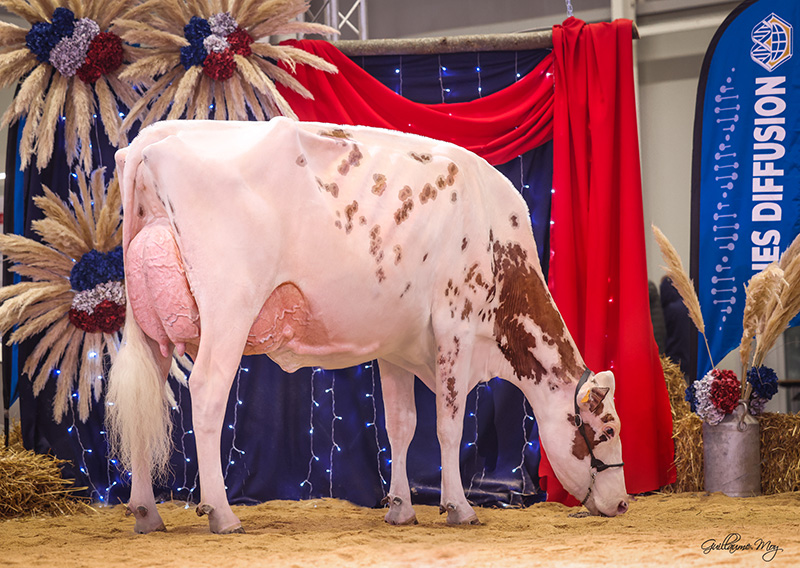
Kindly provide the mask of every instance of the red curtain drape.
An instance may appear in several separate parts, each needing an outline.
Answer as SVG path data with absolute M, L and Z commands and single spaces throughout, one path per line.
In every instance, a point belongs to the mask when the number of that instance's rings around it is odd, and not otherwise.
M 323 73 L 305 65 L 296 66 L 295 76 L 314 96 L 314 100 L 307 99 L 281 86 L 281 92 L 301 120 L 364 125 L 408 132 L 454 143 L 471 150 L 493 164 L 502 164 L 552 139 L 553 93 L 553 58 L 550 54 L 531 72 L 509 87 L 491 95 L 466 103 L 438 104 L 418 104 L 399 95 L 376 80 L 342 53 L 332 43 L 310 40 L 284 42 L 319 56 L 335 64 L 340 72 L 336 74 Z
M 331 44 L 309 40 L 287 42 L 336 64 L 340 73 L 332 75 L 299 65 L 294 74 L 315 97 L 312 102 L 281 86 L 281 92 L 302 120 L 373 126 L 410 132 L 456 143 L 478 154 L 494 164 L 504 163 L 552 138 L 554 142 L 554 167 L 549 285 L 566 322 L 588 365 L 596 371 L 612 368 L 616 377 L 616 403 L 621 422 L 627 488 L 632 494 L 652 490 L 674 481 L 671 412 L 649 314 L 638 141 L 632 75 L 632 33 L 630 20 L 589 25 L 572 17 L 553 29 L 554 52 L 526 77 L 500 92 L 467 103 L 426 105 L 411 102 L 376 81 Z M 540 475 L 549 500 L 578 504 L 561 488 L 543 452 Z
M 553 29 L 555 74 L 554 161 L 549 285 L 555 300 L 588 366 L 596 371 L 612 369 L 616 377 L 616 404 L 622 427 L 623 454 L 628 492 L 635 493 L 651 490 L 674 481 L 671 413 L 649 312 L 638 139 L 634 97 L 631 22 L 623 19 L 610 24 L 587 25 L 573 17 Z M 540 466 L 541 482 L 551 500 L 574 503 L 558 482 L 545 458 Z

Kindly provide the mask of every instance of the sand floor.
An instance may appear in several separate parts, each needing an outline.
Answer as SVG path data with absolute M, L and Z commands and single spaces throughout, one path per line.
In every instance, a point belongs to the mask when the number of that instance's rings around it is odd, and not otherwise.
M 654 494 L 635 499 L 628 513 L 618 518 L 570 517 L 576 510 L 556 504 L 539 504 L 524 510 L 478 509 L 481 526 L 448 527 L 435 507 L 417 506 L 418 526 L 393 527 L 384 523 L 382 510 L 361 508 L 340 500 L 276 501 L 250 507 L 234 507 L 248 533 L 222 536 L 209 534 L 205 518 L 199 518 L 180 501 L 158 505 L 169 532 L 146 535 L 133 534 L 133 518 L 125 518 L 122 506 L 103 508 L 90 513 L 64 517 L 14 519 L 0 522 L 0 566 L 26 567 L 257 567 L 368 567 L 433 566 L 437 567 L 638 566 L 800 566 L 800 492 L 735 500 L 720 494 Z M 724 549 L 702 549 L 713 543 Z

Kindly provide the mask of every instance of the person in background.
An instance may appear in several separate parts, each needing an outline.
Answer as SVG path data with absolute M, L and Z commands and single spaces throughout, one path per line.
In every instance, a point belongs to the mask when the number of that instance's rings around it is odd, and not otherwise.
M 660 356 L 664 354 L 666 339 L 666 330 L 663 310 L 660 299 L 658 288 L 654 282 L 648 280 L 649 292 L 649 299 L 651 319 L 653 327 L 654 336 Z
M 679 365 L 689 384 L 696 379 L 696 373 L 691 364 L 691 336 L 694 328 L 689 316 L 688 311 L 679 294 L 672 283 L 671 279 L 665 276 L 661 279 L 660 288 L 661 302 L 666 332 L 666 339 L 663 353 Z

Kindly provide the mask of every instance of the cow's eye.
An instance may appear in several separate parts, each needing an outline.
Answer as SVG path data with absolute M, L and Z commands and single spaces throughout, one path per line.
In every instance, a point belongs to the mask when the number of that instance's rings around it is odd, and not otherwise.
M 603 433 L 610 438 L 614 436 L 615 432 L 613 428 L 611 427 L 606 427 L 605 429 L 604 427 Z

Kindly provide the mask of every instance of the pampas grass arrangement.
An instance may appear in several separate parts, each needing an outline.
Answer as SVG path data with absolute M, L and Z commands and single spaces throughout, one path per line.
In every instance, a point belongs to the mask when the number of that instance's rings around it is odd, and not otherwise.
M 308 98 L 314 98 L 280 63 L 292 71 L 299 63 L 329 72 L 336 72 L 335 66 L 316 56 L 290 46 L 270 45 L 267 40 L 273 35 L 303 33 L 338 34 L 327 26 L 293 20 L 309 8 L 306 0 L 148 0 L 129 11 L 115 22 L 124 40 L 139 46 L 135 50 L 136 61 L 122 73 L 122 77 L 146 90 L 124 121 L 122 129 L 126 133 L 137 120 L 143 127 L 163 118 L 207 119 L 213 107 L 215 119 L 248 120 L 248 110 L 257 120 L 264 120 L 280 114 L 297 118 L 275 85 L 275 81 Z
M 98 169 L 88 179 L 78 175 L 78 193 L 70 192 L 69 205 L 44 186 L 44 195 L 35 197 L 34 202 L 45 214 L 44 219 L 33 222 L 33 229 L 42 239 L 42 243 L 17 235 L 0 235 L 0 252 L 14 264 L 10 270 L 29 280 L 0 289 L 0 333 L 5 334 L 15 328 L 8 339 L 10 345 L 43 333 L 35 348 L 24 364 L 22 372 L 32 379 L 34 393 L 38 394 L 52 376 L 58 382 L 53 407 L 54 419 L 59 422 L 67 412 L 73 392 L 77 387 L 79 417 L 85 422 L 93 402 L 101 396 L 105 357 L 113 359 L 119 347 L 119 328 L 124 320 L 125 293 L 122 283 L 121 232 L 121 204 L 118 184 L 114 181 L 107 189 L 104 183 L 104 169 Z M 91 281 L 100 272 L 115 272 L 113 283 L 103 282 L 84 290 L 75 290 L 73 286 L 83 288 L 87 270 Z
M 675 287 L 688 310 L 690 318 L 703 337 L 713 367 L 715 367 L 705 332 L 705 327 L 698 298 L 693 284 L 683 266 L 680 257 L 675 248 L 659 228 L 653 225 L 652 229 L 664 260 L 666 264 L 663 268 Z
M 98 115 L 113 145 L 120 139 L 121 120 L 117 103 L 118 99 L 130 107 L 138 97 L 131 87 L 119 78 L 129 54 L 119 38 L 110 28 L 113 19 L 133 5 L 135 0 L 0 0 L 0 6 L 31 23 L 31 29 L 25 29 L 10 23 L 0 23 L 0 89 L 21 82 L 18 92 L 0 121 L 1 128 L 25 118 L 19 150 L 23 169 L 35 159 L 38 170 L 47 166 L 52 156 L 57 124 L 62 121 L 65 131 L 67 156 L 71 163 L 77 160 L 86 173 L 92 169 L 90 132 Z

